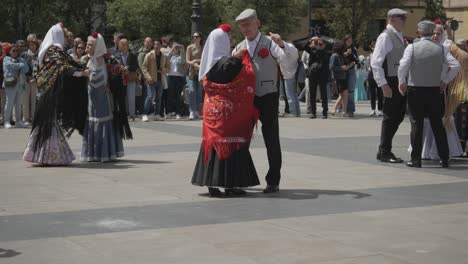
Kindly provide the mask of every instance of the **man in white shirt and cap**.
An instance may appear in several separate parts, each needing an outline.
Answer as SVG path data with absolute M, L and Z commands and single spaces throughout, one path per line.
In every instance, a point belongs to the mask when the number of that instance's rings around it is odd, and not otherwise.
M 460 65 L 449 53 L 444 51 L 444 47 L 438 43 L 433 42 L 431 38 L 436 24 L 430 21 L 421 21 L 418 25 L 418 32 L 422 39 L 418 42 L 410 45 L 406 48 L 398 70 L 399 90 L 401 95 L 407 95 L 408 104 L 408 108 L 411 124 L 411 161 L 407 162 L 407 166 L 421 168 L 421 157 L 423 142 L 423 137 L 424 117 L 429 118 L 434 135 L 440 159 L 440 163 L 442 167 L 449 167 L 449 150 L 446 132 L 442 122 L 442 118 L 440 94 L 445 92 L 447 85 L 455 76 L 458 72 Z
M 397 73 L 400 60 L 403 56 L 405 45 L 402 33 L 401 32 L 405 24 L 407 12 L 400 9 L 396 8 L 388 11 L 388 23 L 386 28 L 378 37 L 371 60 L 371 65 L 376 83 L 382 89 L 384 97 L 383 112 L 384 116 L 382 122 L 380 143 L 377 155 L 377 159 L 383 162 L 398 163 L 403 163 L 402 159 L 396 157 L 392 152 L 392 144 L 393 138 L 405 116 L 406 106 L 406 96 L 402 95 L 398 92 L 398 78 Z
M 260 114 L 259 118 L 262 124 L 262 132 L 267 151 L 269 166 L 269 170 L 266 176 L 267 187 L 262 191 L 265 193 L 271 193 L 278 192 L 281 175 L 282 156 L 279 135 L 278 109 L 279 105 L 279 96 L 276 84 L 277 82 L 277 65 L 280 64 L 282 71 L 290 71 L 295 72 L 297 68 L 291 69 L 291 65 L 296 65 L 290 60 L 297 60 L 297 50 L 292 44 L 284 42 L 280 35 L 269 32 L 269 36 L 259 33 L 260 22 L 254 9 L 246 9 L 235 19 L 239 28 L 245 39 L 237 45 L 235 51 L 246 47 L 249 53 L 256 76 L 256 95 L 254 103 Z

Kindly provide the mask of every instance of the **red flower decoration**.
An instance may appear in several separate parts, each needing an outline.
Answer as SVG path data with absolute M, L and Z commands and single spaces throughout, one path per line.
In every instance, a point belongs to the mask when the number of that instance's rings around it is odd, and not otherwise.
M 102 56 L 106 59 L 109 59 L 111 56 L 111 54 L 109 53 L 107 53 Z
M 268 49 L 266 48 L 262 48 L 258 53 L 258 54 L 261 58 L 265 58 L 269 56 L 270 53 Z
M 3 45 L 3 53 L 7 55 L 9 55 L 10 49 L 11 49 L 11 45 L 10 45 L 6 43 Z
M 439 24 L 442 24 L 440 19 L 435 19 L 433 22 L 433 23 L 441 25 Z
M 117 75 L 121 73 L 121 67 L 119 65 L 115 65 L 113 69 L 113 70 Z
M 92 37 L 97 39 L 98 37 L 99 32 L 98 34 L 98 32 L 94 32 L 90 35 L 92 35 Z
M 223 31 L 228 33 L 232 31 L 232 28 L 230 24 L 222 24 L 217 27 L 223 30 Z
M 128 84 L 128 74 L 125 74 L 123 77 L 123 83 L 126 87 Z

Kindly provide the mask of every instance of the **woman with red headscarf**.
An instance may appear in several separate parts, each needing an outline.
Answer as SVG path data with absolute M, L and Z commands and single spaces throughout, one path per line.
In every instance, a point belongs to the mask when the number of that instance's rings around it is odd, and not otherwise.
M 218 188 L 225 188 L 225 195 L 243 195 L 247 193 L 240 188 L 258 185 L 259 179 L 249 151 L 249 147 L 255 125 L 258 119 L 258 113 L 254 106 L 255 88 L 255 74 L 251 64 L 249 54 L 243 49 L 231 56 L 229 33 L 231 29 L 230 25 L 224 24 L 212 31 L 208 37 L 202 55 L 198 79 L 203 80 L 203 86 L 205 90 L 205 95 L 203 111 L 203 137 L 200 151 L 192 180 L 192 184 L 200 186 L 207 186 L 211 196 L 221 196 L 222 192 Z

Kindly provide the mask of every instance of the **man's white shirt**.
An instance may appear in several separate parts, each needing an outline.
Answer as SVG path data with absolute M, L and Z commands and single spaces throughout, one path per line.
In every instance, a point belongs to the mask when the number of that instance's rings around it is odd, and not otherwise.
M 388 83 L 385 77 L 385 73 L 383 68 L 383 64 L 385 60 L 388 53 L 393 49 L 393 45 L 389 35 L 384 31 L 377 39 L 371 59 L 371 65 L 373 72 L 374 78 L 378 86 L 378 87 L 382 87 Z M 387 29 L 393 31 L 401 39 L 402 43 L 404 42 L 402 33 L 397 31 L 394 27 L 387 23 Z
M 443 46 L 444 54 L 443 69 L 441 75 L 441 81 L 447 84 L 454 79 L 460 69 L 460 65 L 458 61 L 451 55 L 449 49 Z M 407 46 L 404 52 L 403 58 L 400 61 L 398 72 L 398 78 L 400 84 L 407 83 L 407 79 L 412 60 L 413 54 L 413 43 Z M 430 37 L 424 37 L 419 41 L 432 41 Z
M 298 64 L 298 50 L 293 44 L 283 41 L 284 45 L 284 48 L 282 48 L 275 42 L 273 40 L 270 49 L 271 54 L 277 61 L 280 65 L 281 71 L 285 79 L 293 78 L 297 70 Z M 250 56 L 254 57 L 256 51 L 257 46 L 259 41 L 262 34 L 259 32 L 254 40 L 250 40 L 246 39 L 247 47 Z M 268 35 L 267 38 L 271 39 Z

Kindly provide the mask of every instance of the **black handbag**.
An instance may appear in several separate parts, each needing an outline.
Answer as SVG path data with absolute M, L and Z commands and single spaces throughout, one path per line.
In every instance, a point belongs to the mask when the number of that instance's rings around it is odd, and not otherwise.
M 15 87 L 17 83 L 18 79 L 19 78 L 15 77 L 9 76 L 11 77 L 5 77 L 4 81 L 5 85 L 5 87 L 10 88 Z

